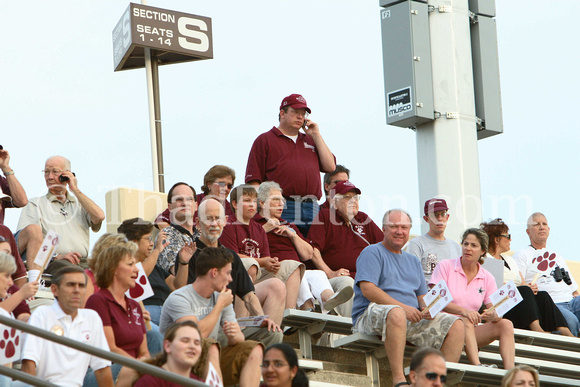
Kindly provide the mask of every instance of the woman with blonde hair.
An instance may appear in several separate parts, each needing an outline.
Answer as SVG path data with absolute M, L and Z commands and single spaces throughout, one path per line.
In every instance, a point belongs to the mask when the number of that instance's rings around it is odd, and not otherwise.
M 526 365 L 518 365 L 513 368 L 508 372 L 504 376 L 502 380 L 501 387 L 540 387 L 539 376 L 537 370 L 530 366 Z

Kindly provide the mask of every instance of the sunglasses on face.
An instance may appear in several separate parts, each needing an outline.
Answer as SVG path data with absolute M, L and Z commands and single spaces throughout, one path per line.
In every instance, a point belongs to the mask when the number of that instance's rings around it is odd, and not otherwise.
M 428 372 L 424 374 L 426 378 L 431 381 L 435 381 L 438 377 L 439 378 L 442 383 L 445 383 L 447 379 L 447 377 L 445 374 L 441 374 L 441 375 L 434 372 Z
M 227 186 L 228 189 L 232 189 L 233 188 L 233 184 L 224 182 L 214 182 L 214 184 L 216 184 L 222 188 L 223 188 Z

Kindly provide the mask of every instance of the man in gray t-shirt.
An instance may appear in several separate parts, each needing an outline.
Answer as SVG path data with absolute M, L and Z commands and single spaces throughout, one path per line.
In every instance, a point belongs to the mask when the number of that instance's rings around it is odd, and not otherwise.
M 172 293 L 165 302 L 162 311 L 160 321 L 160 331 L 164 334 L 171 324 L 188 320 L 193 321 L 197 324 L 204 342 L 201 359 L 209 359 L 218 373 L 223 376 L 224 385 L 231 385 L 235 384 L 253 386 L 258 385 L 261 377 L 260 367 L 263 356 L 263 346 L 258 342 L 246 340 L 236 320 L 232 304 L 233 300 L 232 291 L 226 287 L 232 280 L 232 267 L 233 255 L 229 250 L 222 247 L 205 247 L 198 256 L 195 263 L 196 279 L 191 285 L 187 285 Z M 221 329 L 228 344 L 219 351 L 216 340 Z M 199 372 L 204 380 L 208 368 L 204 366 Z M 233 359 L 246 359 L 241 362 L 233 362 Z
M 456 259 L 462 255 L 462 251 L 460 245 L 456 242 L 449 239 L 445 238 L 444 234 L 449 216 L 448 212 L 448 207 L 444 199 L 432 198 L 425 202 L 423 219 L 429 224 L 429 231 L 425 234 L 411 240 L 408 244 L 405 250 L 409 253 L 419 258 L 427 283 L 429 283 L 432 274 L 438 262 L 448 259 Z

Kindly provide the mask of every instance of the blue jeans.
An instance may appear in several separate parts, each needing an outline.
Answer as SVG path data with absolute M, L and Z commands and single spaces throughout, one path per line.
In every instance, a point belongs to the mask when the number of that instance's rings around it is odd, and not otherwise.
M 160 318 L 162 309 L 162 305 L 145 305 L 145 309 L 150 313 L 151 318 L 151 322 L 158 326 L 160 325 Z
M 555 303 L 560 310 L 564 316 L 567 322 L 569 328 L 571 332 L 574 336 L 578 336 L 580 329 L 580 297 L 577 297 L 568 302 Z
M 305 238 L 307 235 L 310 227 L 319 210 L 318 203 L 309 201 L 301 202 L 287 200 L 282 214 L 282 218 L 287 221 L 295 224 L 303 235 Z

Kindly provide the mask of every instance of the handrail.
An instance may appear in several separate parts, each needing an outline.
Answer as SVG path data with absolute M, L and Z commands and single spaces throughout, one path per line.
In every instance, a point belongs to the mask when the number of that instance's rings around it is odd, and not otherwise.
M 54 384 L 44 380 L 21 371 L 4 366 L 0 366 L 0 374 L 10 377 L 10 378 L 20 380 L 30 385 L 38 386 L 43 387 L 59 387 Z
M 208 387 L 202 382 L 187 378 L 165 370 L 163 368 L 152 365 L 95 347 L 69 338 L 57 335 L 53 333 L 14 319 L 0 315 L 0 323 L 33 335 L 91 354 L 134 369 L 142 373 L 150 374 L 157 377 L 185 386 L 192 387 Z

